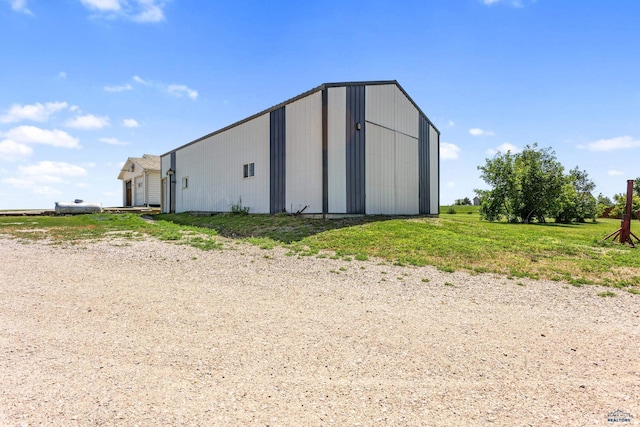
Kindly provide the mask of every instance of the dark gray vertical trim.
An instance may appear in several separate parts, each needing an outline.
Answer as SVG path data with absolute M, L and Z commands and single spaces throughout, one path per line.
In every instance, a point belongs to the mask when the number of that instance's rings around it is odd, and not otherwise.
M 286 207 L 285 193 L 286 185 L 285 179 L 286 175 L 286 121 L 285 106 L 270 112 L 270 213 L 275 214 L 284 211 Z
M 418 137 L 419 151 L 419 214 L 430 214 L 430 177 L 429 154 L 429 146 L 430 128 L 429 123 L 424 116 L 420 115 L 419 120 L 419 133 Z
M 356 214 L 366 214 L 365 193 L 365 89 L 365 85 L 346 86 L 346 185 L 347 213 Z
M 440 210 L 440 175 L 441 171 L 440 160 L 440 133 L 431 123 L 431 127 L 433 127 L 436 132 L 437 138 L 436 136 L 437 141 L 430 141 L 431 145 L 433 143 L 437 144 L 437 161 L 438 175 L 437 179 L 438 197 L 438 203 L 436 207 L 436 212 L 439 216 Z
M 322 93 L 322 212 L 325 216 L 328 212 L 328 140 L 328 90 L 323 88 Z
M 169 184 L 170 213 L 176 213 L 176 151 L 172 151 L 170 155 L 170 169 L 175 172 L 169 176 L 170 183 Z

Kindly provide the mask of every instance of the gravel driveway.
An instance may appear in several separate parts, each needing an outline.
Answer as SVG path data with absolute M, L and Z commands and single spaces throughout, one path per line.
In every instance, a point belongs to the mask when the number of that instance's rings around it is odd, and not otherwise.
M 117 239 L 76 245 L 26 244 L 0 237 L 0 425 L 121 426 L 195 425 L 206 426 L 423 426 L 500 425 L 508 426 L 629 425 L 608 422 L 607 415 L 617 409 L 630 414 L 631 426 L 640 424 L 640 296 L 614 289 L 616 298 L 596 295 L 609 289 L 594 286 L 574 287 L 563 283 L 444 272 L 431 268 L 404 267 L 372 261 L 286 256 L 284 249 L 265 250 L 225 240 L 225 250 L 206 252 L 187 246 L 150 240 L 130 241 Z

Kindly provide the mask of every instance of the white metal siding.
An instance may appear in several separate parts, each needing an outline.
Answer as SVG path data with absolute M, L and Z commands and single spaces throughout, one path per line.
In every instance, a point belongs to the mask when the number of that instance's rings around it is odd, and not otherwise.
M 145 203 L 144 195 L 145 185 L 144 175 L 140 175 L 133 178 L 133 206 L 143 206 Z
M 418 138 L 419 126 L 419 112 L 403 92 L 395 85 L 375 85 L 366 87 L 366 121 Z
M 178 150 L 176 154 L 176 212 L 195 211 L 217 212 L 229 211 L 232 204 L 238 203 L 242 198 L 242 205 L 250 208 L 250 213 L 269 213 L 269 114 L 265 114 L 252 120 L 206 139 Z M 243 164 L 255 163 L 255 177 L 243 178 Z M 181 183 L 184 176 L 189 176 L 189 188 L 183 189 Z
M 305 213 L 322 213 L 322 95 L 320 91 L 313 94 L 286 105 L 286 173 L 285 206 L 288 211 L 298 211 L 307 206 Z
M 328 174 L 328 209 L 329 213 L 346 213 L 346 146 L 346 87 L 328 88 L 327 142 Z
M 430 206 L 431 214 L 439 214 L 439 136 L 436 130 L 430 124 L 429 129 L 429 150 L 430 166 L 429 170 L 430 176 Z
M 389 129 L 395 129 L 395 115 L 394 111 L 395 103 L 394 99 L 395 97 L 396 85 L 375 85 L 373 86 L 366 86 L 365 99 L 365 115 L 366 121 L 371 122 Z
M 126 206 L 127 202 L 126 191 L 126 182 L 127 182 L 124 178 L 122 181 L 122 205 L 123 207 Z
M 366 203 L 366 214 L 395 214 L 395 136 L 393 131 L 376 125 L 368 125 L 366 130 L 367 135 L 365 179 Z
M 418 140 L 402 133 L 395 132 L 395 209 L 394 213 L 400 215 L 417 215 L 419 212 L 419 169 Z
M 395 85 L 375 85 L 366 87 L 367 144 L 366 149 L 366 210 L 368 214 L 419 214 L 419 167 L 418 150 L 419 112 L 401 90 Z
M 394 124 L 393 129 L 400 132 L 415 138 L 418 138 L 419 130 L 419 113 L 418 111 L 406 96 L 398 87 L 394 85 Z
M 152 205 L 159 205 L 161 200 L 160 192 L 161 182 L 160 172 L 147 172 L 147 178 L 146 203 Z
M 415 215 L 419 212 L 418 140 L 414 138 L 370 123 L 367 128 L 366 177 L 366 214 Z

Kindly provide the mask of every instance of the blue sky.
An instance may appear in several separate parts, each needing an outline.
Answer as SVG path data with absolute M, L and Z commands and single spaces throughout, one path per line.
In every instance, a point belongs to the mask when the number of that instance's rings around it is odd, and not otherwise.
M 626 180 L 640 177 L 640 2 L 636 0 L 589 1 L 565 0 L 275 1 L 127 0 L 0 0 L 0 209 L 55 207 L 53 202 L 80 199 L 108 206 L 121 206 L 121 182 L 116 178 L 126 158 L 165 152 L 324 83 L 369 80 L 397 80 L 441 131 L 441 204 L 450 204 L 457 198 L 474 197 L 474 188 L 485 188 L 476 167 L 500 150 L 518 150 L 530 143 L 552 148 L 567 170 L 576 166 L 587 171 L 598 192 L 608 196 L 626 191 Z

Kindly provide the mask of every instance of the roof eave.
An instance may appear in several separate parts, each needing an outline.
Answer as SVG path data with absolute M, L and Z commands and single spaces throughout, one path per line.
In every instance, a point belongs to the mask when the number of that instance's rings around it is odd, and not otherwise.
M 265 114 L 269 113 L 298 100 L 304 98 L 324 89 L 328 88 L 352 86 L 361 86 L 388 85 L 393 84 L 397 86 L 409 100 L 412 104 L 434 129 L 440 136 L 440 131 L 420 108 L 399 83 L 395 80 L 382 80 L 378 81 L 360 81 L 344 82 L 324 83 L 318 86 L 273 106 L 259 112 L 253 115 L 191 141 L 165 153 L 159 156 L 163 157 L 169 154 L 228 130 L 252 120 Z

